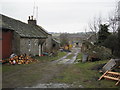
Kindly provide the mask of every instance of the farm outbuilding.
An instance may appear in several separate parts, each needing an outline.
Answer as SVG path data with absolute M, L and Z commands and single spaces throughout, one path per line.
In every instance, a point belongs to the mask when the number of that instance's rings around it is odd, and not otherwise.
M 0 24 L 2 31 L 1 34 L 2 32 L 2 39 L 1 37 L 2 43 L 2 58 L 6 58 L 9 57 L 12 52 L 13 52 L 19 55 L 25 53 L 29 55 L 29 54 L 34 55 L 38 55 L 42 54 L 42 46 L 45 41 L 47 37 L 47 35 L 46 35 L 41 31 L 44 29 L 36 24 L 36 20 L 33 20 L 33 17 L 29 17 L 28 24 L 12 18 L 8 17 L 4 15 L 0 15 L 3 17 L 1 18 L 0 19 L 1 23 Z
M 12 52 L 12 42 L 13 34 L 13 30 L 3 29 L 2 32 L 2 57 L 4 58 L 9 57 Z

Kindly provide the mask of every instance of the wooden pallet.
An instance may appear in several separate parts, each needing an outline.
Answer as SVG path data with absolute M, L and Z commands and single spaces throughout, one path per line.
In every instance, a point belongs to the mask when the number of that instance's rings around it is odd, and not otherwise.
M 115 85 L 118 85 L 120 81 L 120 73 L 116 72 L 107 71 L 97 80 L 101 80 L 102 78 L 109 79 L 117 81 Z

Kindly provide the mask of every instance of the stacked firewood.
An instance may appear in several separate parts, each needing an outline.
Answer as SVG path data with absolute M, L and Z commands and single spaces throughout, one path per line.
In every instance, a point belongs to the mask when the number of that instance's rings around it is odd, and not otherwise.
M 29 56 L 19 55 L 21 56 L 15 56 L 9 59 L 9 63 L 14 65 L 15 64 L 28 64 L 32 62 L 37 62 L 39 60 L 34 59 Z

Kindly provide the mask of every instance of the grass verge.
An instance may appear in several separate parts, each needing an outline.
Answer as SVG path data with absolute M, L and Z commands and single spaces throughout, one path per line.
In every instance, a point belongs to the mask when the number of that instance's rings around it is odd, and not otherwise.
M 66 55 L 66 52 L 58 52 L 58 55 L 54 57 L 53 56 L 51 57 L 47 56 L 35 57 L 33 57 L 39 61 L 38 63 L 35 62 L 28 64 L 14 65 L 2 65 L 2 72 L 12 72 L 10 73 L 15 72 L 21 70 L 25 68 L 28 68 L 38 64 L 39 63 L 45 62 L 49 61 L 56 60 Z
M 49 64 L 45 63 L 53 60 L 56 60 L 64 56 L 65 55 L 67 54 L 64 52 L 58 52 L 58 56 L 52 57 L 45 56 L 41 57 L 34 57 L 39 60 L 38 61 L 37 63 L 35 62 L 29 64 L 13 65 L 2 65 L 2 83 L 3 87 L 10 88 L 14 88 L 20 86 L 18 87 L 31 86 L 38 83 L 36 82 L 39 81 L 43 76 L 42 77 L 43 73 L 43 70 L 41 70 L 45 68 L 43 67 L 47 67 L 45 66 Z
M 76 61 L 80 62 L 81 60 L 82 62 L 82 53 L 78 53 L 78 55 L 76 59 Z
M 46 56 L 36 57 L 34 58 L 42 62 L 51 61 L 56 60 L 66 55 L 68 53 L 64 52 L 60 52 L 59 50 L 58 55 L 54 56 L 49 57 L 51 56 Z
M 62 73 L 56 78 L 53 80 L 54 82 L 65 83 L 75 83 L 76 86 L 74 87 L 79 87 L 77 86 L 81 85 L 86 88 L 117 88 L 120 86 L 115 86 L 115 83 L 117 82 L 110 80 L 105 80 L 105 79 L 98 81 L 99 77 L 103 74 L 101 74 L 97 71 L 95 70 L 91 70 L 91 68 L 97 65 L 107 63 L 105 62 L 109 62 L 107 60 L 105 61 L 98 61 L 94 62 L 80 63 L 82 62 L 72 65 L 71 65 Z M 63 78 L 58 78 L 61 77 Z
M 71 54 L 69 55 L 68 55 L 66 59 L 70 59 L 75 55 Z

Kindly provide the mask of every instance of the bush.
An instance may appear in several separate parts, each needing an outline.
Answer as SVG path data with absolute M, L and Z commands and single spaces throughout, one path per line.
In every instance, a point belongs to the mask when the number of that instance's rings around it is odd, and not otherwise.
M 94 61 L 91 59 L 101 60 L 105 60 L 111 58 L 112 54 L 111 55 L 111 50 L 107 48 L 103 47 L 105 46 L 100 46 L 89 43 L 91 42 L 85 41 L 82 46 L 82 50 L 81 48 L 82 53 L 87 54 L 89 56 L 88 59 L 90 61 Z
M 111 57 L 111 50 L 102 46 L 94 46 L 94 47 L 91 51 L 90 53 L 89 51 L 89 55 L 90 59 L 89 57 L 90 60 L 92 57 L 97 58 L 101 60 L 104 60 L 112 58 Z
M 115 55 L 116 51 L 118 47 L 117 48 L 118 44 L 118 39 L 116 34 L 113 34 L 111 35 L 107 38 L 103 44 L 103 46 L 105 46 L 107 48 L 111 49 L 112 55 Z

